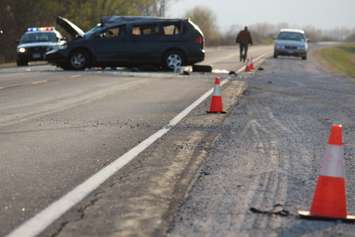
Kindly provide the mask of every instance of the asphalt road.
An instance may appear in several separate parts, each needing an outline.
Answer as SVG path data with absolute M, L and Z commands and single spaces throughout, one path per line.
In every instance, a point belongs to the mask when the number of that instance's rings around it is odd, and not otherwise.
M 342 123 L 344 127 L 345 153 L 345 168 L 347 183 L 348 213 L 355 214 L 355 166 L 354 162 L 355 140 L 355 83 L 354 79 L 329 73 L 320 68 L 317 62 L 312 58 L 307 61 L 289 58 L 269 59 L 263 64 L 264 71 L 257 72 L 256 76 L 248 79 L 249 85 L 247 91 L 229 117 L 225 120 L 223 133 L 217 141 L 202 169 L 201 174 L 194 185 L 187 200 L 180 209 L 171 228 L 168 236 L 174 237 L 187 236 L 191 237 L 242 236 L 264 237 L 269 236 L 354 236 L 355 225 L 334 221 L 312 221 L 300 219 L 297 215 L 297 210 L 305 210 L 309 209 L 320 167 L 320 162 L 323 157 L 331 124 L 335 122 Z
M 81 72 L 65 72 L 48 65 L 0 69 L 0 229 L 0 236 L 5 235 L 75 187 L 165 125 L 175 116 L 210 88 L 212 76 L 196 74 L 186 77 L 164 72 L 131 72 L 123 70 L 114 71 L 108 70 L 93 70 Z M 217 69 L 234 70 L 241 66 L 237 61 L 237 49 L 232 48 L 209 49 L 206 62 L 215 65 Z M 271 47 L 254 47 L 250 54 L 255 57 L 265 53 L 271 53 Z M 126 176 L 136 176 L 136 173 L 125 173 Z M 158 155 L 157 160 L 165 158 Z M 90 226 L 94 226 L 94 219 Z M 56 228 L 55 233 L 60 233 Z M 59 224 L 61 231 L 63 226 Z

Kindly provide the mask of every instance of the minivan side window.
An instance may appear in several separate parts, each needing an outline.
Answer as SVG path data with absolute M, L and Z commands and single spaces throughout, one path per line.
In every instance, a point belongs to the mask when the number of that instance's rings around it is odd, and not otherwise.
M 131 34 L 134 36 L 147 36 L 158 35 L 160 34 L 160 30 L 159 25 L 155 24 L 148 24 L 144 25 L 136 25 L 132 27 L 132 29 Z
M 141 35 L 141 31 L 139 26 L 134 26 L 133 28 L 132 26 L 132 30 L 131 34 L 134 36 L 140 36 Z
M 100 33 L 100 37 L 102 38 L 109 39 L 118 38 L 123 34 L 124 34 L 125 29 L 124 26 L 120 26 L 116 27 L 110 28 L 105 31 Z
M 163 29 L 163 35 L 167 36 L 178 35 L 182 33 L 182 28 L 180 23 L 176 22 L 174 23 L 166 23 L 162 25 Z

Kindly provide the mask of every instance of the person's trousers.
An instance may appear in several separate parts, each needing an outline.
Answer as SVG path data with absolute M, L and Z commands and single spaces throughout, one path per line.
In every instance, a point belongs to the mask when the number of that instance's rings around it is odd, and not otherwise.
M 248 48 L 248 44 L 240 44 L 240 61 L 241 61 L 245 62 L 247 58 Z

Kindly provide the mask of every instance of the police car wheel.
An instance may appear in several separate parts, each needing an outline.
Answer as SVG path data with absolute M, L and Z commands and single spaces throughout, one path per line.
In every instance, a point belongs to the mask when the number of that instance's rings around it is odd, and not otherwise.
M 278 55 L 276 51 L 275 51 L 273 56 L 275 59 L 278 58 Z
M 70 63 L 70 66 L 75 70 L 81 70 L 85 69 L 88 65 L 89 61 L 89 54 L 86 52 L 82 50 L 79 50 L 75 51 L 71 54 L 69 59 Z
M 25 60 L 17 60 L 17 66 L 27 66 L 28 64 L 29 63 Z

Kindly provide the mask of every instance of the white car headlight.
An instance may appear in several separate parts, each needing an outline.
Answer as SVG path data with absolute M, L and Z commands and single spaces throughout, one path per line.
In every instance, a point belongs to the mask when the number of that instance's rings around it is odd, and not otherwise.
M 27 52 L 26 51 L 26 49 L 24 48 L 20 48 L 19 47 L 18 52 L 23 53 Z
M 61 44 L 63 45 L 59 45 L 58 48 L 59 49 L 66 49 L 68 47 L 67 44 Z

